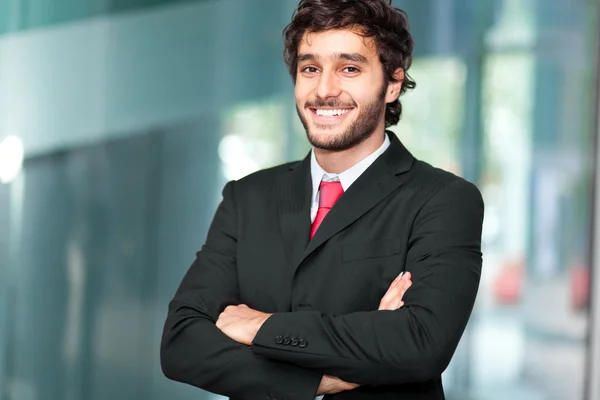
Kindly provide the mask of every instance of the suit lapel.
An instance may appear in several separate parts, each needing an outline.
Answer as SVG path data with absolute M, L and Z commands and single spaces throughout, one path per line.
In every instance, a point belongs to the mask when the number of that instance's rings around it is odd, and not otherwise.
M 278 178 L 277 186 L 278 202 L 277 200 L 279 223 L 288 263 L 292 268 L 301 257 L 309 241 L 310 230 L 311 222 L 310 218 L 311 196 L 310 154 L 304 160 L 290 167 L 290 172 L 283 174 Z
M 363 178 L 368 178 L 363 174 L 339 199 L 335 205 L 330 211 L 319 227 L 315 235 L 308 245 L 303 254 L 304 258 L 321 245 L 337 233 L 355 221 L 379 203 L 400 186 L 401 182 L 392 175 L 379 176 L 376 180 L 369 181 Z
M 358 219 L 399 188 L 408 177 L 406 173 L 412 166 L 414 159 L 393 133 L 389 133 L 391 142 L 390 147 L 359 177 L 341 197 L 322 222 L 313 239 L 308 242 L 308 230 L 305 239 L 302 243 L 309 243 L 299 257 L 295 252 L 292 261 L 294 273 L 304 259 L 325 242 Z M 310 207 L 310 198 L 306 200 L 306 204 Z M 308 168 L 310 176 L 310 164 Z M 308 184 L 310 193 L 310 182 Z

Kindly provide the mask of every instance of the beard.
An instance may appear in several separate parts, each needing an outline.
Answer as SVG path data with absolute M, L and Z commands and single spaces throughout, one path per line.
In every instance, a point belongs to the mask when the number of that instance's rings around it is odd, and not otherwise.
M 378 97 L 365 104 L 358 115 L 346 130 L 335 134 L 334 130 L 340 128 L 327 125 L 322 125 L 316 124 L 316 128 L 330 130 L 331 134 L 326 137 L 320 137 L 311 131 L 307 119 L 296 105 L 298 115 L 305 130 L 309 141 L 313 147 L 330 151 L 342 151 L 355 147 L 371 136 L 379 124 L 386 107 L 385 98 L 387 84 L 383 86 Z M 326 101 L 318 98 L 313 101 L 308 101 L 305 105 L 305 109 L 310 107 L 315 108 L 321 107 L 340 108 L 352 108 L 356 109 L 356 103 L 352 101 L 351 103 L 344 103 L 337 99 Z

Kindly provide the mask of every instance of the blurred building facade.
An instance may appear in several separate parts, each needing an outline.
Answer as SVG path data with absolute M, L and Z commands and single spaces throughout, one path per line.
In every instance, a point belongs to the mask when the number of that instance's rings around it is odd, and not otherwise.
M 0 332 L 0 400 L 207 399 L 214 395 L 166 380 L 159 369 L 158 348 L 168 301 L 204 240 L 224 183 L 265 167 L 303 157 L 310 148 L 295 113 L 292 83 L 283 63 L 281 32 L 290 18 L 297 0 L 112 1 L 106 0 L 8 0 L 0 3 Z M 393 2 L 408 12 L 417 47 L 411 73 L 418 87 L 403 98 L 405 116 L 394 130 L 416 157 L 465 177 L 480 186 L 486 203 L 484 234 L 484 269 L 477 305 L 462 341 L 444 378 L 448 399 L 498 400 L 502 399 L 553 400 L 590 398 L 593 360 L 589 350 L 594 338 L 590 281 L 592 268 L 595 146 L 598 116 L 598 48 L 600 41 L 599 0 L 406 0 Z

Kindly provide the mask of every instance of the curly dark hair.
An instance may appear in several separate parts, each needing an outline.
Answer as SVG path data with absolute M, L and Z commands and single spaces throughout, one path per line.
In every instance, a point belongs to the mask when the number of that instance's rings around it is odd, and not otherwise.
M 374 39 L 384 71 L 385 84 L 394 81 L 394 72 L 399 68 L 403 68 L 405 75 L 401 88 L 400 95 L 404 93 L 409 89 L 414 89 L 417 83 L 406 73 L 411 66 L 414 43 L 409 30 L 408 18 L 405 12 L 392 6 L 390 0 L 301 0 L 294 12 L 291 23 L 284 29 L 284 58 L 294 82 L 296 80 L 298 59 L 298 46 L 305 32 L 321 32 L 334 29 L 354 29 L 365 37 L 369 37 Z M 396 125 L 400 119 L 402 111 L 402 106 L 398 98 L 395 101 L 386 105 L 385 120 L 386 127 Z

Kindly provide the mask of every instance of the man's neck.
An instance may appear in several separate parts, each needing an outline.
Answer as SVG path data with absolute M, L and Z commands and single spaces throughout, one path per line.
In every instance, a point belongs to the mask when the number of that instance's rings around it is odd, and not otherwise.
M 385 131 L 374 133 L 358 145 L 349 149 L 341 151 L 332 151 L 316 148 L 313 149 L 317 161 L 322 168 L 327 172 L 335 174 L 339 174 L 349 169 L 373 153 L 383 144 L 385 136 Z

